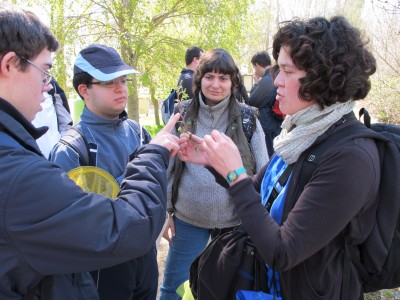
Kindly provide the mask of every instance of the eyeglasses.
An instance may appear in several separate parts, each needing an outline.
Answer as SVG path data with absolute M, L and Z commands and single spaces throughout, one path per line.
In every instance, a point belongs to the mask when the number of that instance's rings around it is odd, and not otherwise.
M 91 82 L 91 84 L 95 84 L 108 88 L 114 88 L 118 86 L 118 84 L 122 84 L 120 85 L 125 86 L 127 85 L 127 82 L 131 82 L 132 80 L 133 79 L 124 78 L 122 79 L 116 79 L 108 81 L 105 81 Z
M 21 58 L 39 70 L 45 75 L 42 80 L 44 86 L 47 86 L 51 82 L 53 78 L 52 75 L 51 75 L 43 69 L 31 61 L 21 56 Z

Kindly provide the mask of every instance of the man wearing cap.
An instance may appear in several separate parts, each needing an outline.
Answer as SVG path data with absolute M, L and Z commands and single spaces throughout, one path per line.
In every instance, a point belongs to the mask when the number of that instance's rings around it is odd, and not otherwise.
M 128 119 L 125 109 L 128 97 L 128 91 L 127 84 L 130 80 L 127 75 L 138 73 L 134 69 L 123 62 L 119 54 L 114 48 L 98 44 L 93 44 L 79 52 L 74 64 L 73 86 L 85 103 L 80 122 L 75 126 L 87 140 L 94 165 L 107 171 L 121 184 L 125 174 L 125 168 L 130 156 L 143 144 L 147 144 L 151 139 L 150 134 L 136 122 Z M 153 247 L 147 254 L 127 262 L 91 273 L 98 288 L 99 295 L 102 300 L 107 299 L 111 300 L 116 299 L 122 300 L 139 299 L 156 299 L 158 283 L 158 272 L 156 251 Z M 65 143 L 59 142 L 54 148 L 51 155 L 51 160 L 67 172 L 81 165 L 81 161 L 77 152 Z
M 176 114 L 149 143 L 139 148 L 126 165 L 125 177 L 117 198 L 111 199 L 99 194 L 86 193 L 71 180 L 64 171 L 44 157 L 35 140 L 46 131 L 47 127 L 35 128 L 31 122 L 41 109 L 41 103 L 44 99 L 43 93 L 50 91 L 52 56 L 59 46 L 57 39 L 45 24 L 33 13 L 5 3 L 0 3 L 0 230 L 0 299 L 98 300 L 97 288 L 87 270 L 96 270 L 113 266 L 143 255 L 151 251 L 165 221 L 167 180 L 166 173 L 170 158 L 179 151 L 178 138 L 170 133 L 180 116 Z M 106 88 L 99 84 L 93 84 L 92 88 Z M 115 102 L 122 101 L 122 96 L 114 98 Z M 118 88 L 123 83 L 117 80 Z

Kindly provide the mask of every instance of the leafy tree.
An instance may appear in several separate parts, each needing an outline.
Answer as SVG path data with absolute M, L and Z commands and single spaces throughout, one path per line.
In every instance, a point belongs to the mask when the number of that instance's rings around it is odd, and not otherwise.
M 187 47 L 197 45 L 206 49 L 217 47 L 222 47 L 234 54 L 238 53 L 237 41 L 242 39 L 240 28 L 244 26 L 247 7 L 249 1 L 233 2 L 226 0 L 222 1 L 214 0 L 177 0 L 135 1 L 131 0 L 113 1 L 105 1 L 90 0 L 92 6 L 90 18 L 86 18 L 85 22 L 91 29 L 92 35 L 109 44 L 113 41 L 127 63 L 142 73 L 138 76 L 134 76 L 134 81 L 130 89 L 130 97 L 128 101 L 128 109 L 131 118 L 138 119 L 139 86 L 144 86 L 149 88 L 155 111 L 158 111 L 157 92 L 161 90 L 166 95 L 169 89 L 175 85 L 179 72 L 179 67 L 184 65 L 184 53 Z

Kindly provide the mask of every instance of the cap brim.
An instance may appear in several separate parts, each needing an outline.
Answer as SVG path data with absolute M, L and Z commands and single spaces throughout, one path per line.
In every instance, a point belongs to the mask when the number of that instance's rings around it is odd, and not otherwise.
M 86 72 L 96 79 L 100 81 L 107 81 L 112 80 L 116 78 L 130 74 L 136 74 L 140 72 L 125 64 L 98 69 L 94 67 L 79 54 L 75 61 L 74 66 L 76 69 L 74 70 L 74 74 L 80 74 L 79 70 Z M 79 72 L 75 71 L 77 68 Z

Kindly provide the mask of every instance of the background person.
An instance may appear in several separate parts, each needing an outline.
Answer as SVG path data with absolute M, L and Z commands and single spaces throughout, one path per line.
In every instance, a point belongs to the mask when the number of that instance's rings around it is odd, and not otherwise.
M 273 139 L 280 133 L 282 121 L 277 119 L 274 117 L 273 108 L 276 98 L 276 90 L 270 70 L 271 66 L 271 59 L 268 53 L 264 51 L 255 53 L 251 60 L 254 71 L 254 75 L 255 83 L 251 91 L 247 104 L 258 108 L 260 121 L 265 134 L 265 140 L 269 156 L 271 157 L 274 152 L 273 147 Z
M 163 281 L 160 291 L 160 299 L 180 299 L 176 292 L 177 287 L 189 278 L 189 268 L 191 263 L 195 258 L 206 246 L 210 238 L 222 231 L 227 230 L 239 224 L 240 220 L 234 212 L 227 190 L 215 182 L 214 178 L 208 170 L 201 166 L 190 164 L 183 164 L 179 159 L 171 161 L 168 173 L 168 200 L 169 222 L 163 236 L 171 243 L 166 261 Z M 194 78 L 195 94 L 193 99 L 180 105 L 185 112 L 184 119 L 185 124 L 193 132 L 200 136 L 209 134 L 214 128 L 227 133 L 237 144 L 245 160 L 245 171 L 252 175 L 264 165 L 268 160 L 263 131 L 257 118 L 253 115 L 253 111 L 249 106 L 239 103 L 235 97 L 234 93 L 239 81 L 239 70 L 230 54 L 224 49 L 214 49 L 204 54 L 201 58 Z M 251 131 L 250 144 L 244 131 Z M 242 110 L 246 110 L 247 118 L 242 120 Z M 253 125 L 249 120 L 253 118 Z
M 363 138 L 344 140 L 327 150 L 321 158 L 310 180 L 303 189 L 296 185 L 300 180 L 300 171 L 307 158 L 308 148 L 326 139 L 334 133 L 346 129 L 347 122 L 357 121 L 353 113 L 354 101 L 365 98 L 371 87 L 369 77 L 376 71 L 376 62 L 358 30 L 343 17 L 334 17 L 329 20 L 320 17 L 307 20 L 295 20 L 283 23 L 273 40 L 273 55 L 279 69 L 274 82 L 277 87 L 277 98 L 281 111 L 287 115 L 282 125 L 282 131 L 274 141 L 275 154 L 268 165 L 253 178 L 243 173 L 230 183 L 228 191 L 235 209 L 249 235 L 268 266 L 273 266 L 280 283 L 276 291 L 285 299 L 341 299 L 342 290 L 346 286 L 350 287 L 349 299 L 363 299 L 363 293 L 359 275 L 354 265 L 350 267 L 350 274 L 344 275 L 345 249 L 344 238 L 349 247 L 356 247 L 368 237 L 374 226 L 380 178 L 380 162 L 377 147 L 373 139 Z M 215 130 L 201 139 L 191 135 L 191 142 L 186 142 L 188 137 L 182 136 L 180 158 L 185 161 L 211 166 L 223 177 L 244 165 L 236 145 L 223 133 Z M 289 165 L 293 166 L 288 182 L 280 189 L 269 214 L 264 206 L 279 178 Z
M 70 114 L 69 105 L 65 93 L 54 78 L 50 83 L 51 87 L 50 91 L 44 93 L 45 99 L 41 104 L 42 110 L 36 114 L 35 118 L 31 123 L 36 127 L 48 126 L 47 132 L 39 138 L 36 141 L 40 149 L 45 157 L 48 158 L 51 151 L 54 146 L 59 140 L 62 135 L 72 126 L 72 118 Z
M 182 98 L 179 100 L 185 100 L 194 98 L 193 85 L 193 80 L 194 74 L 199 63 L 200 58 L 204 53 L 204 49 L 194 46 L 187 49 L 185 53 L 185 58 L 186 68 L 183 68 L 179 77 L 177 85 L 181 87 L 180 92 Z

